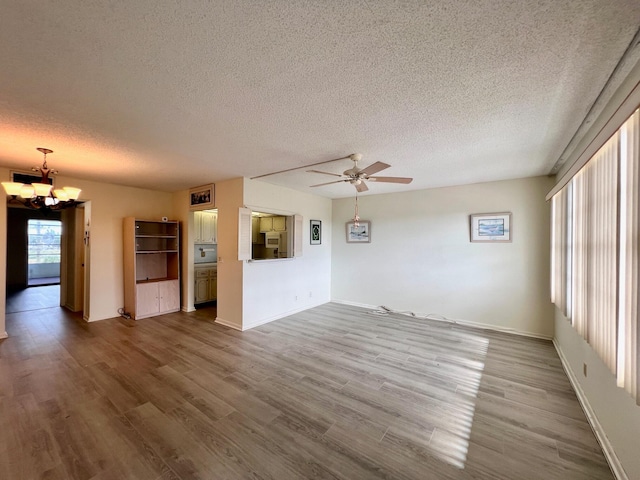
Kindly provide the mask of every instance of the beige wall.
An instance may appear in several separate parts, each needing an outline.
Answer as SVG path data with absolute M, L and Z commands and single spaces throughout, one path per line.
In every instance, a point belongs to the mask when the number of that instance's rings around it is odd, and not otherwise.
M 181 307 L 182 311 L 189 312 L 195 310 L 194 305 L 194 267 L 193 244 L 194 233 L 193 214 L 189 207 L 189 190 L 183 190 L 173 193 L 173 214 L 172 219 L 179 221 L 181 226 L 180 237 L 180 259 L 181 265 L 180 272 L 181 294 Z
M 550 208 L 544 199 L 553 182 L 545 177 L 532 178 L 382 195 L 364 196 L 359 199 L 360 218 L 372 221 L 370 244 L 346 244 L 344 223 L 354 217 L 354 198 L 333 200 L 332 300 L 369 306 L 383 305 L 396 310 L 407 310 L 422 314 L 437 314 L 452 319 L 488 325 L 498 329 L 549 337 L 553 336 L 553 312 L 549 297 L 549 236 Z M 469 238 L 469 214 L 512 211 L 513 242 L 509 243 L 470 243 Z
M 243 270 L 243 262 L 238 260 L 237 248 L 238 244 L 238 209 L 243 206 L 244 178 L 238 178 L 227 181 L 216 183 L 216 207 L 218 211 L 218 264 L 217 268 L 218 280 L 217 322 L 242 330 Z

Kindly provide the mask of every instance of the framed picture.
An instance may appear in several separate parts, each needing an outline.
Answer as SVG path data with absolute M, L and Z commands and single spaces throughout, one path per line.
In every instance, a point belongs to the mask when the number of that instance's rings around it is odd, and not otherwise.
M 26 184 L 39 183 L 42 179 L 41 175 L 31 172 L 11 171 L 11 181 Z M 49 184 L 54 185 L 54 177 L 52 176 L 48 178 Z
M 310 220 L 310 245 L 321 245 L 321 221 L 317 220 Z
M 215 188 L 214 184 L 191 188 L 189 191 L 190 203 L 190 210 L 200 210 L 208 208 L 213 208 L 215 204 Z
M 471 242 L 511 242 L 511 212 L 504 213 L 474 214 L 470 216 L 471 230 Z
M 346 222 L 346 237 L 347 243 L 370 243 L 371 239 L 371 226 L 370 221 L 358 221 L 359 225 L 355 227 L 355 223 L 352 221 Z

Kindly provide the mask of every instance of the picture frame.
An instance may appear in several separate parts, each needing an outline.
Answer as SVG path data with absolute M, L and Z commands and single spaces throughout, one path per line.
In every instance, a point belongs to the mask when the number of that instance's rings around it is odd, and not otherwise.
M 11 181 L 25 184 L 40 183 L 42 178 L 41 175 L 36 173 L 32 171 L 29 172 L 25 171 L 10 171 L 11 177 Z M 54 185 L 54 177 L 52 176 L 48 178 L 49 184 Z
M 210 184 L 197 187 L 190 188 L 189 192 L 190 210 L 200 210 L 215 207 L 215 184 Z
M 355 222 L 353 221 L 346 222 L 346 239 L 347 243 L 371 243 L 371 221 L 366 221 L 360 220 L 358 227 L 355 226 Z
M 321 245 L 321 220 L 310 220 L 310 245 Z
M 492 213 L 474 214 L 470 215 L 470 241 L 482 243 L 491 242 L 512 242 L 512 216 L 511 212 L 501 212 L 499 213 Z

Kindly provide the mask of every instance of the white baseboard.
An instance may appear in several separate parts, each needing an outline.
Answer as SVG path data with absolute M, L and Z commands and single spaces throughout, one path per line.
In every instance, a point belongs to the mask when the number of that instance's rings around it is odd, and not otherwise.
M 0 332 L 0 339 L 3 339 L 8 338 L 8 335 L 6 331 L 4 332 Z
M 215 322 L 216 323 L 223 325 L 236 330 L 243 331 L 242 327 L 233 322 L 228 321 L 223 319 L 219 317 L 216 317 Z
M 417 320 L 426 319 L 456 324 L 469 327 L 495 331 L 505 333 L 546 340 L 552 340 L 553 336 L 548 336 L 537 333 L 524 331 L 490 324 L 457 319 L 449 319 L 445 317 L 439 318 L 433 317 L 429 317 L 425 314 L 415 313 L 415 317 L 409 317 Z M 364 304 L 343 300 L 334 300 L 331 302 L 335 303 L 375 310 L 379 309 L 380 305 L 372 305 Z
M 583 390 L 559 345 L 554 338 L 553 343 L 558 354 L 566 374 L 576 394 L 589 423 L 600 445 L 612 471 L 617 480 L 629 480 L 629 479 L 616 454 L 604 430 L 598 420 Z
M 181 309 L 181 311 L 189 313 L 190 312 L 196 311 L 195 307 L 190 308 L 186 306 L 182 306 Z

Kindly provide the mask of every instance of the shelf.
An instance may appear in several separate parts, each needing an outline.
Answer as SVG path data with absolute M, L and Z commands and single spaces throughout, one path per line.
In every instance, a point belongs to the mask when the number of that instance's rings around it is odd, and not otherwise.
M 175 280 L 179 280 L 176 278 L 166 277 L 164 278 L 157 278 L 141 280 L 136 280 L 136 284 L 142 284 L 155 283 L 168 281 Z
M 177 236 L 175 235 L 155 235 L 151 234 L 151 235 L 142 234 L 138 234 L 134 236 L 137 238 L 151 238 L 168 239 L 177 238 Z
M 136 254 L 149 254 L 168 253 L 178 253 L 178 250 L 136 250 Z

